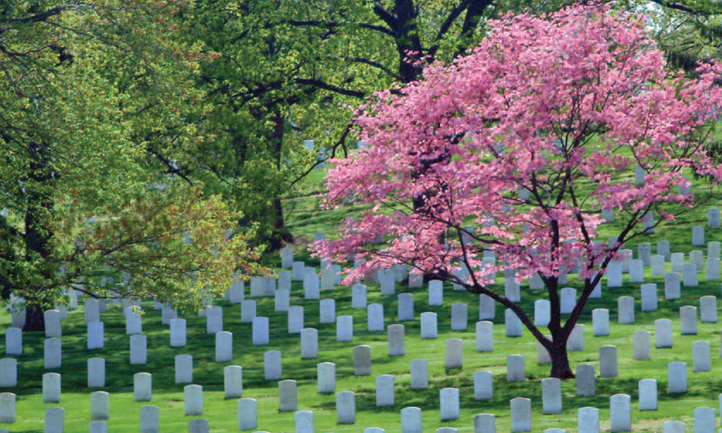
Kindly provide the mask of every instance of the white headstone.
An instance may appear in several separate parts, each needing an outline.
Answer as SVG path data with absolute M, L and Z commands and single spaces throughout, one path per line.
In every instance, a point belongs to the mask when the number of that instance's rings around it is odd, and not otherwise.
M 554 378 L 546 378 L 541 380 L 542 390 L 542 396 L 543 414 L 558 414 L 562 413 L 562 392 L 560 379 Z
M 706 372 L 711 371 L 711 349 L 709 341 L 696 341 L 692 343 L 693 372 Z
M 336 322 L 336 335 L 337 341 L 353 341 L 353 316 L 346 315 L 342 315 L 337 317 Z
M 23 346 L 22 329 L 14 327 L 6 328 L 5 334 L 6 348 L 6 355 L 22 355 L 23 351 Z
M 451 329 L 455 331 L 464 331 L 467 329 L 468 317 L 468 308 L 466 303 L 453 303 L 451 310 Z
M 577 396 L 593 397 L 595 394 L 595 367 L 591 364 L 579 364 L 576 369 L 576 382 Z
M 104 346 L 104 326 L 103 322 L 95 321 L 87 324 L 87 349 L 89 350 L 102 349 Z
M 279 312 L 287 311 L 290 307 L 290 289 L 282 289 L 276 290 L 274 297 L 274 311 Z
M 597 308 L 592 311 L 593 335 L 596 336 L 609 336 L 609 310 L 602 308 Z
M 487 295 L 481 294 L 479 296 L 479 320 L 493 320 L 495 317 L 495 303 L 494 299 Z
M 719 241 L 712 241 L 707 244 L 708 248 L 707 257 L 710 258 L 721 258 L 722 247 L 722 243 Z
M 657 285 L 653 283 L 641 284 L 641 309 L 643 312 L 652 311 L 656 311 L 658 306 L 657 301 Z
M 633 333 L 633 360 L 645 360 L 650 358 L 651 348 L 651 333 L 647 331 L 642 330 L 638 330 Z
M 599 348 L 600 370 L 600 377 L 607 378 L 617 377 L 618 373 L 617 346 L 606 345 Z
M 428 286 L 428 294 L 429 298 L 428 300 L 429 306 L 443 306 L 443 281 L 439 280 L 430 280 Z
M 709 208 L 707 213 L 708 215 L 708 222 L 707 224 L 709 228 L 720 228 L 720 210 L 717 208 L 712 207 L 714 208 Z
M 62 337 L 61 320 L 61 313 L 57 310 L 48 310 L 44 312 L 45 334 L 47 338 L 54 337 Z
M 692 245 L 695 246 L 701 246 L 705 245 L 705 240 L 704 227 L 700 226 L 697 226 L 692 228 Z
M 629 395 L 623 394 L 615 394 L 610 397 L 610 432 L 620 432 L 631 431 L 631 414 L 630 403 L 631 399 Z
M 159 411 L 158 407 L 154 406 L 147 405 L 140 408 L 140 433 L 160 433 L 159 424 Z
M 623 296 L 618 298 L 618 324 L 633 324 L 635 320 L 634 298 L 630 296 Z
M 523 356 L 514 354 L 507 357 L 507 381 L 510 382 L 523 381 L 526 379 L 525 374 L 525 361 Z
M 410 389 L 425 389 L 429 386 L 428 363 L 427 359 L 418 359 L 410 361 Z
M 516 314 L 510 309 L 505 309 L 505 315 L 506 337 L 522 337 L 522 323 Z
M 679 421 L 668 421 L 663 424 L 663 433 L 686 433 L 686 423 Z
M 193 379 L 193 359 L 191 355 L 186 354 L 182 354 L 175 357 L 175 384 L 181 384 L 192 383 Z
M 100 302 L 96 299 L 90 299 L 85 302 L 84 307 L 84 319 L 86 324 L 94 322 L 100 321 Z
M 237 407 L 238 420 L 237 421 L 238 429 L 243 430 L 257 429 L 257 404 L 256 399 L 250 398 L 243 398 L 238 400 Z
M 708 407 L 698 407 L 694 409 L 694 433 L 715 433 L 716 417 L 715 409 Z
M 657 241 L 657 254 L 663 256 L 666 262 L 670 260 L 670 252 L 669 241 L 667 240 L 659 240 L 661 241 Z
M 61 399 L 61 375 L 57 373 L 44 373 L 42 379 L 42 401 L 45 403 L 59 403 Z
M 105 420 L 109 419 L 110 404 L 109 399 L 109 394 L 104 391 L 97 391 L 91 393 L 90 397 L 91 407 L 91 420 Z
M 170 347 L 185 347 L 187 339 L 186 328 L 186 323 L 185 319 L 176 319 L 178 318 L 170 320 Z
M 245 282 L 242 280 L 240 275 L 234 275 L 234 278 L 231 284 L 231 287 L 227 293 L 228 299 L 232 304 L 238 304 L 242 302 L 245 298 Z M 279 278 L 280 280 L 280 273 Z
M 651 267 L 650 274 L 652 276 L 665 276 L 665 260 L 664 256 L 660 255 L 653 255 L 650 260 Z
M 306 359 L 311 358 L 317 358 L 318 354 L 318 331 L 314 328 L 304 328 L 301 332 L 301 357 Z
M 488 400 L 493 398 L 493 377 L 491 371 L 479 371 L 474 373 L 473 380 L 474 392 L 474 396 L 475 400 Z
M 0 387 L 17 387 L 17 360 L 13 358 L 4 358 L 0 360 Z
M 269 344 L 270 340 L 270 329 L 269 318 L 260 316 L 254 318 L 252 324 L 252 345 L 265 345 Z
M 622 287 L 623 281 L 623 267 L 622 262 L 613 261 L 608 264 L 606 271 L 607 283 L 607 287 L 611 288 L 615 288 Z
M 405 329 L 403 325 L 398 324 L 394 324 L 387 327 L 388 356 L 403 356 L 405 353 Z
M 456 388 L 445 388 L 440 391 L 440 403 L 441 419 L 442 421 L 451 420 L 455 420 L 459 418 L 460 412 L 459 390 Z
M 682 335 L 697 335 L 697 308 L 693 306 L 681 306 L 680 309 L 680 330 Z
M 599 409 L 592 407 L 584 407 L 578 409 L 578 433 L 599 433 Z
M 256 317 L 256 309 L 257 309 L 255 300 L 244 300 L 241 304 L 241 323 L 252 323 L 254 318 Z
M 293 265 L 294 250 L 290 247 L 285 247 L 280 250 L 281 260 L 281 267 L 285 268 L 292 267 Z
M 644 265 L 642 260 L 631 260 L 629 264 L 629 282 L 644 282 Z
M 371 350 L 370 346 L 366 345 L 358 345 L 353 348 L 353 353 L 354 375 L 359 376 L 372 375 Z
M 671 268 L 671 272 L 675 272 L 681 274 L 683 271 L 683 267 L 685 263 L 684 253 L 672 253 L 670 257 Z
M 369 332 L 382 331 L 385 329 L 384 324 L 384 313 L 383 304 L 374 303 L 376 304 L 369 304 L 367 308 L 367 328 Z
M 89 388 L 100 388 L 105 386 L 106 367 L 105 358 L 89 358 L 87 361 L 87 383 Z
M 191 384 L 193 385 L 186 385 L 184 389 L 185 415 L 202 415 L 203 411 L 203 387 L 199 385 Z
M 422 339 L 436 339 L 438 334 L 437 323 L 437 314 L 432 312 L 425 312 L 420 314 L 420 331 Z
M 336 315 L 335 310 L 335 300 L 331 299 L 322 299 L 319 304 L 319 319 L 321 324 L 335 323 L 336 320 L 335 315 Z
M 531 431 L 532 427 L 531 416 L 531 400 L 527 398 L 522 398 L 518 397 L 510 400 L 511 424 L 511 429 L 512 433 L 519 432 L 526 432 Z
M 367 308 L 367 288 L 365 285 L 357 284 L 352 287 L 352 308 Z
M 698 287 L 698 274 L 697 265 L 693 264 L 685 264 L 682 268 L 682 278 L 684 287 Z
M 398 295 L 398 299 L 397 314 L 398 321 L 411 321 L 415 319 L 414 312 L 414 303 L 413 294 L 407 293 L 403 293 Z
M 305 263 L 301 261 L 294 261 L 292 265 L 292 277 L 293 281 L 302 281 L 304 280 L 305 272 L 306 266 L 305 268 Z
M 704 268 L 705 281 L 712 281 L 720 279 L 720 258 L 706 258 Z
M 299 411 L 294 414 L 295 428 L 295 433 L 315 433 L 313 417 L 313 412 L 309 411 Z
M 401 433 L 422 433 L 422 424 L 421 409 L 417 407 L 407 407 L 401 410 Z
M 136 307 L 125 307 L 127 311 L 124 315 L 126 323 L 126 335 L 142 334 L 142 322 L 141 309 Z
M 356 416 L 355 393 L 350 391 L 344 391 L 336 393 L 336 404 L 337 424 L 356 424 Z
M 130 335 L 130 365 L 142 365 L 146 364 L 147 360 L 147 336 L 140 334 Z
M 655 347 L 660 348 L 673 347 L 672 322 L 668 319 L 659 319 L 655 321 Z
M 134 384 L 134 400 L 139 402 L 146 401 L 151 401 L 152 397 L 152 375 L 146 372 L 143 372 L 134 374 L 133 378 Z
M 672 362 L 668 364 L 668 393 L 687 393 L 687 364 L 683 362 Z
M 638 382 L 639 406 L 639 411 L 656 411 L 658 407 L 657 400 L 658 396 L 657 391 L 657 381 L 654 379 L 643 379 Z
M 215 306 L 208 309 L 206 315 L 206 330 L 207 334 L 214 334 L 223 331 L 223 311 L 222 307 Z
M 535 326 L 542 326 L 540 327 L 548 326 L 550 319 L 551 310 L 550 307 L 550 302 L 547 300 L 537 300 L 534 304 L 534 322 Z
M 381 375 L 376 377 L 376 407 L 393 406 L 395 401 L 394 388 L 394 377 L 390 375 Z
M 680 298 L 681 292 L 680 286 L 681 282 L 681 274 L 674 272 L 665 274 L 665 300 L 675 300 Z
M 335 364 L 331 362 L 325 362 L 317 364 L 317 385 L 319 393 L 332 393 L 336 391 L 336 371 Z
M 567 343 L 567 347 L 568 351 L 584 351 L 584 324 L 576 323 L 569 336 Z
M 63 433 L 64 427 L 64 409 L 61 407 L 47 407 L 45 414 L 45 426 L 44 433 Z
M 446 348 L 445 353 L 445 368 L 449 369 L 452 368 L 463 368 L 463 340 L 456 338 L 451 338 L 446 340 L 445 345 Z
M 481 321 L 476 323 L 476 352 L 489 352 L 493 351 L 494 342 L 493 329 L 493 323 L 489 321 Z
M 320 299 L 320 281 L 319 276 L 316 272 L 315 268 L 306 268 L 306 271 L 303 282 L 304 292 L 304 299 L 309 300 L 316 300 Z
M 233 354 L 233 333 L 226 331 L 222 331 L 215 333 L 215 362 L 228 362 L 232 360 Z
M 278 382 L 279 398 L 279 411 L 296 411 L 298 408 L 298 399 L 297 382 L 294 380 L 282 380 Z
M 287 313 L 288 321 L 287 332 L 290 334 L 295 334 L 300 333 L 304 326 L 304 307 L 298 306 L 289 306 Z
M 706 323 L 717 323 L 717 304 L 715 296 L 704 296 L 700 298 L 700 318 L 701 322 Z
M 280 380 L 282 377 L 282 353 L 277 350 L 272 350 L 264 352 L 264 376 L 265 380 Z

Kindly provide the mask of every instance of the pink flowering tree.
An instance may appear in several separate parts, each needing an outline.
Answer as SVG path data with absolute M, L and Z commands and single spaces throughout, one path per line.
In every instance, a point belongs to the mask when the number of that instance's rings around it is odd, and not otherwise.
M 371 205 L 370 209 L 344 221 L 337 241 L 320 241 L 314 246 L 319 256 L 343 263 L 351 253 L 364 260 L 363 264 L 347 271 L 344 283 L 349 284 L 378 269 L 405 263 L 428 276 L 463 285 L 471 293 L 487 295 L 513 312 L 547 350 L 552 358 L 551 376 L 563 379 L 573 377 L 567 354 L 567 341 L 593 290 L 624 243 L 644 232 L 641 222 L 647 211 L 662 216 L 656 222 L 672 221 L 679 212 L 695 205 L 692 193 L 679 194 L 678 186 L 689 189 L 689 171 L 709 176 L 715 183 L 722 179 L 722 167 L 715 167 L 707 156 L 705 146 L 719 116 L 722 92 L 715 82 L 722 69 L 715 64 L 700 66 L 693 80 L 667 70 L 663 54 L 644 30 L 643 18 L 598 5 L 574 6 L 548 16 L 508 15 L 489 24 L 489 36 L 467 56 L 449 66 L 435 65 L 426 68 L 423 79 L 392 92 L 378 93 L 356 118 L 361 138 L 371 146 L 348 158 L 335 160 L 327 178 L 329 207 L 351 203 Z M 520 306 L 504 296 L 504 288 L 494 284 L 490 275 L 513 268 L 518 282 L 538 274 L 546 287 L 551 311 L 548 331 L 538 328 Z M 583 284 L 573 311 L 564 320 L 560 311 L 560 275 L 577 269 Z M 616 245 L 596 241 L 601 210 L 617 210 L 623 223 Z M 638 164 L 644 172 L 644 183 L 636 184 L 630 175 Z M 483 262 L 484 252 L 495 254 L 496 263 Z M 381 235 L 383 244 L 373 243 Z

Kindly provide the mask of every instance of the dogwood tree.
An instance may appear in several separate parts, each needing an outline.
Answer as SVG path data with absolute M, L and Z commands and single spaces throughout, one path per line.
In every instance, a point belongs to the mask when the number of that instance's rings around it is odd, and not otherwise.
M 470 54 L 449 65 L 428 66 L 422 79 L 402 88 L 377 94 L 362 110 L 357 119 L 361 138 L 371 146 L 348 158 L 335 160 L 327 178 L 329 207 L 351 202 L 370 204 L 370 209 L 344 221 L 337 240 L 316 243 L 317 254 L 341 263 L 352 253 L 365 262 L 348 273 L 344 281 L 348 284 L 377 269 L 406 264 L 430 276 L 463 285 L 471 293 L 487 295 L 513 312 L 552 356 L 551 376 L 559 378 L 573 377 L 567 354 L 567 341 L 590 295 L 626 242 L 644 232 L 640 220 L 650 211 L 661 216 L 656 223 L 674 220 L 676 214 L 694 205 L 694 195 L 687 192 L 689 180 L 683 175 L 691 170 L 721 181 L 722 167 L 714 167 L 704 149 L 718 116 L 722 93 L 716 82 L 722 69 L 718 64 L 700 65 L 693 80 L 667 70 L 663 54 L 645 31 L 643 17 L 596 4 L 575 6 L 547 16 L 509 15 L 489 23 L 489 35 Z M 491 277 L 496 271 L 515 270 L 518 283 L 538 273 L 547 289 L 551 312 L 547 338 L 518 304 L 510 300 Z M 560 311 L 560 275 L 577 268 L 583 284 L 573 311 L 564 318 Z M 623 226 L 614 245 L 596 241 L 601 209 L 622 211 Z M 635 183 L 630 174 L 637 165 L 644 171 L 644 182 Z M 486 251 L 495 254 L 495 264 L 481 262 Z M 385 243 L 372 243 L 381 236 Z

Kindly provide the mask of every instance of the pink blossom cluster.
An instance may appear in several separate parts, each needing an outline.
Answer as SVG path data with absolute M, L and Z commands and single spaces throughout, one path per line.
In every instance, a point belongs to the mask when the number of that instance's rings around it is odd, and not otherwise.
M 624 241 L 635 235 L 644 212 L 655 211 L 665 219 L 674 219 L 673 206 L 693 206 L 693 194 L 680 195 L 676 187 L 687 184 L 690 169 L 722 181 L 722 170 L 708 158 L 705 148 L 722 104 L 722 91 L 715 81 L 722 71 L 720 64 L 702 64 L 693 80 L 667 70 L 662 52 L 646 32 L 641 17 L 596 4 L 575 6 L 547 16 L 509 15 L 489 23 L 489 34 L 471 53 L 447 66 L 437 63 L 426 68 L 423 79 L 399 89 L 401 95 L 383 91 L 361 110 L 356 121 L 361 139 L 370 145 L 349 158 L 333 160 L 327 179 L 327 206 L 340 206 L 350 201 L 372 206 L 344 223 L 337 241 L 319 241 L 314 247 L 320 256 L 342 262 L 352 253 L 365 260 L 343 280 L 349 284 L 372 270 L 406 263 L 426 273 L 451 274 L 469 268 L 467 283 L 485 286 L 488 272 L 516 268 L 519 281 L 537 272 L 546 280 L 580 265 L 583 279 L 602 274 Z M 601 209 L 626 210 L 627 222 L 615 246 L 596 241 Z M 638 186 L 630 176 L 637 164 L 645 171 L 644 183 Z M 497 264 L 481 269 L 484 251 L 494 253 Z M 372 242 L 380 236 L 386 241 L 378 246 Z

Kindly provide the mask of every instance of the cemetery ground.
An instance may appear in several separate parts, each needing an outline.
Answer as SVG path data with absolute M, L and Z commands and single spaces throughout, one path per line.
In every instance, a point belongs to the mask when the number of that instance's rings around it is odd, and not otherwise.
M 223 307 L 223 330 L 233 332 L 233 360 L 215 363 L 215 339 L 206 332 L 206 318 L 190 312 L 179 316 L 187 320 L 187 346 L 171 349 L 169 326 L 161 324 L 161 311 L 154 309 L 153 301 L 143 302 L 143 335 L 147 336 L 148 357 L 145 365 L 129 365 L 129 338 L 120 306 L 109 303 L 101 318 L 105 325 L 104 348 L 88 351 L 82 303 L 62 321 L 62 368 L 44 369 L 43 357 L 44 333 L 23 333 L 23 354 L 18 356 L 17 385 L 0 389 L 16 394 L 16 423 L 0 425 L 12 432 L 42 432 L 47 407 L 65 408 L 65 432 L 86 432 L 91 421 L 90 393 L 98 390 L 110 393 L 108 432 L 138 432 L 140 407 L 147 405 L 158 406 L 160 432 L 184 432 L 192 418 L 208 418 L 212 433 L 238 431 L 238 398 L 224 399 L 223 367 L 235 364 L 243 368 L 243 396 L 257 401 L 257 428 L 248 431 L 294 432 L 294 411 L 280 412 L 278 381 L 264 379 L 264 352 L 271 350 L 282 351 L 282 379 L 297 380 L 298 410 L 312 410 L 315 432 L 360 432 L 369 427 L 381 427 L 387 432 L 401 432 L 401 409 L 414 406 L 421 409 L 424 431 L 432 432 L 441 427 L 452 427 L 461 432 L 474 432 L 474 416 L 481 413 L 495 414 L 497 432 L 510 432 L 510 400 L 519 396 L 531 399 L 532 432 L 555 427 L 577 432 L 577 408 L 598 407 L 601 431 L 610 430 L 610 395 L 630 394 L 632 431 L 661 432 L 664 421 L 684 421 L 691 432 L 696 407 L 720 408 L 719 396 L 722 391 L 721 323 L 698 323 L 697 335 L 680 335 L 680 306 L 700 306 L 700 296 L 721 296 L 721 280 L 705 281 L 701 270 L 699 287 L 682 287 L 680 300 L 664 300 L 665 276 L 652 276 L 649 267 L 644 268 L 644 283 L 657 283 L 658 311 L 640 312 L 640 283 L 630 281 L 626 273 L 623 288 L 608 288 L 604 278 L 601 299 L 590 299 L 580 323 L 584 325 L 584 350 L 569 352 L 572 369 L 583 363 L 595 365 L 596 389 L 594 397 L 577 397 L 575 378 L 562 383 L 563 413 L 543 415 L 541 380 L 549 376 L 549 364 L 537 364 L 537 343 L 525 328 L 519 338 L 505 337 L 504 310 L 498 303 L 495 308 L 493 352 L 476 352 L 475 324 L 479 316 L 479 297 L 444 285 L 443 306 L 429 306 L 428 285 L 410 290 L 405 282 L 397 282 L 394 295 L 380 295 L 378 284 L 368 284 L 368 304 L 383 304 L 385 328 L 397 322 L 405 327 L 405 355 L 387 356 L 387 331 L 368 332 L 366 308 L 351 308 L 351 287 L 335 286 L 333 290 L 321 290 L 320 299 L 335 299 L 335 316 L 353 315 L 353 342 L 337 342 L 335 323 L 319 323 L 319 300 L 304 300 L 303 281 L 292 282 L 291 304 L 304 307 L 304 327 L 318 329 L 318 357 L 301 359 L 299 334 L 287 334 L 287 312 L 274 311 L 274 297 L 249 297 L 249 283 L 245 288 L 245 298 L 257 301 L 257 316 L 269 317 L 270 340 L 268 345 L 253 345 L 251 323 L 241 323 L 241 306 L 222 299 L 215 304 Z M 628 244 L 636 260 L 638 242 L 651 242 L 653 256 L 657 240 L 669 239 L 671 252 L 685 252 L 701 250 L 707 255 L 706 242 L 722 240 L 722 229 L 707 229 L 707 208 L 721 205 L 716 197 L 675 223 Z M 301 244 L 319 230 L 331 234 L 344 211 L 321 211 L 314 198 L 299 199 L 289 225 Z M 203 385 L 203 413 L 199 416 L 184 416 L 184 384 L 175 384 L 174 356 L 187 353 L 193 356 L 193 384 Z M 355 391 L 356 424 L 336 424 L 336 392 L 341 391 Z M 441 422 L 439 391 L 449 387 L 459 389 L 460 411 L 458 419 Z M 667 365 L 675 360 L 687 363 L 688 392 L 669 395 Z M 376 407 L 375 378 L 385 373 L 395 378 L 394 406 Z M 639 411 L 638 380 L 657 379 L 658 410 Z M 43 403 L 42 376 L 50 371 L 62 374 L 62 397 L 60 403 Z M 694 341 L 711 342 L 711 372 L 693 372 L 691 348 Z M 317 364 L 330 361 L 336 364 L 336 391 L 320 395 L 317 386 Z M 605 345 L 617 346 L 618 377 L 600 378 L 599 348 Z M 418 359 L 428 360 L 429 382 L 427 389 L 410 389 L 409 362 Z M 371 346 L 372 372 L 370 376 L 354 376 L 353 347 L 359 345 Z M 107 379 L 104 387 L 88 388 L 87 359 L 105 357 Z M 652 335 L 650 360 L 633 360 L 632 333 L 639 330 L 649 331 Z M 452 337 L 463 340 L 463 368 L 445 369 L 445 342 Z M 655 349 L 654 321 L 658 319 L 671 319 L 674 343 L 672 348 Z M 133 374 L 141 372 L 152 373 L 152 399 L 148 402 L 134 401 Z M 477 371 L 490 371 L 493 376 L 493 399 L 475 400 L 473 378 Z M 526 381 L 506 382 L 507 356 L 517 353 L 525 357 Z M 592 336 L 591 311 L 597 308 L 609 309 L 609 336 Z M 438 313 L 438 338 L 421 340 L 419 317 L 422 312 Z M 618 297 L 635 297 L 635 324 L 617 324 Z M 414 321 L 397 321 L 398 298 L 398 293 L 414 294 Z M 468 304 L 468 321 L 466 331 L 451 331 L 451 310 L 454 303 Z M 528 284 L 521 284 L 522 307 L 533 318 L 534 300 L 546 298 L 546 290 L 528 290 Z M 692 246 L 692 226 L 705 226 L 705 246 Z M 318 268 L 319 262 L 299 245 L 294 259 Z M 615 223 L 602 225 L 600 240 L 614 232 Z M 3 329 L 10 327 L 10 314 L 0 316 Z M 581 287 L 572 273 L 565 287 Z M 504 278 L 499 272 L 495 283 L 503 290 Z M 670 261 L 665 261 L 665 273 L 670 271 Z

